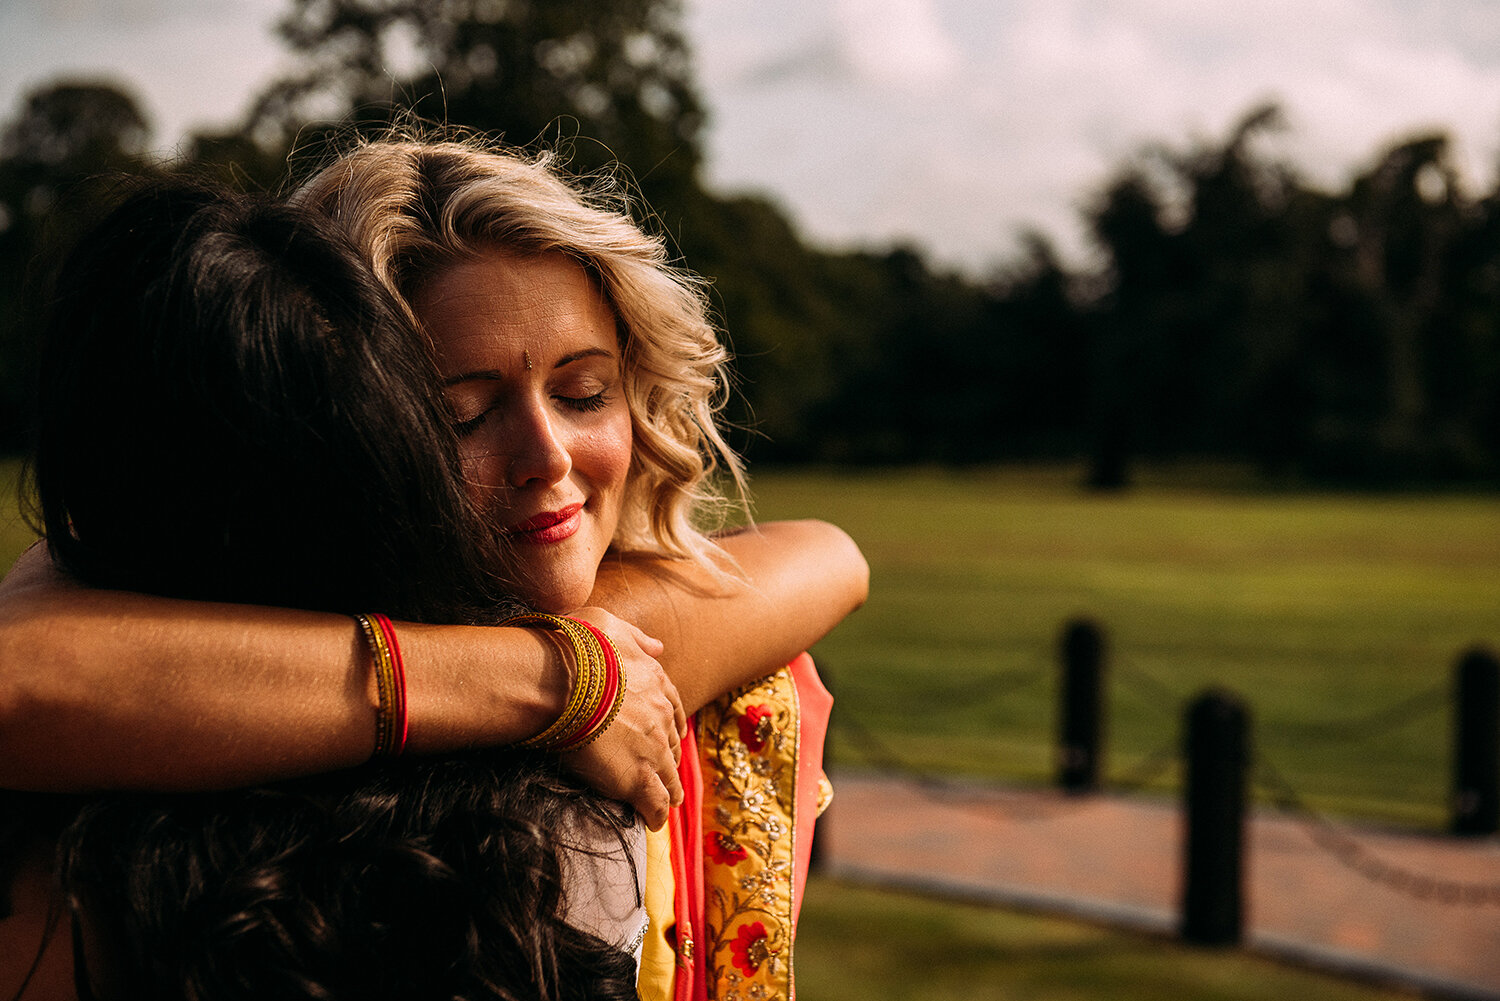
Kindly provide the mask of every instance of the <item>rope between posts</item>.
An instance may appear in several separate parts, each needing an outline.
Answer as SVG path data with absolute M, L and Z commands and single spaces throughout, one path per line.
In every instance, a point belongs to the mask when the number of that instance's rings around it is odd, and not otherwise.
M 1442 712 L 1451 704 L 1453 693 L 1447 684 L 1438 684 L 1385 707 L 1360 716 L 1333 722 L 1287 722 L 1265 721 L 1261 725 L 1279 735 L 1305 742 L 1327 743 L 1358 740 L 1394 730 Z M 1125 662 L 1117 665 L 1114 671 L 1123 688 L 1133 690 L 1146 707 L 1166 716 L 1171 714 L 1171 708 L 1181 704 L 1187 698 L 1150 674 Z
M 1125 686 L 1136 689 L 1145 705 L 1164 715 L 1171 716 L 1185 698 L 1155 677 L 1128 664 L 1118 665 L 1114 672 Z
M 997 704 L 1019 692 L 1051 677 L 1052 672 L 1044 666 L 1018 668 L 989 674 L 945 688 L 913 688 L 902 693 L 903 707 L 908 713 L 919 714 L 924 711 L 946 710 L 956 705 L 975 707 Z
M 977 679 L 948 693 L 949 704 L 984 698 L 990 702 L 997 702 L 1050 677 L 1053 673 L 1049 667 L 1039 666 L 1013 669 Z
M 1345 829 L 1311 807 L 1262 754 L 1257 754 L 1255 780 L 1268 800 L 1299 820 L 1313 843 L 1347 869 L 1368 880 L 1415 899 L 1461 906 L 1500 906 L 1500 883 L 1479 883 L 1445 879 L 1384 861 Z M 886 775 L 908 781 L 929 797 L 994 817 L 997 812 L 1016 820 L 1048 818 L 1088 805 L 1088 796 L 1040 797 L 990 788 L 978 799 L 974 779 L 954 778 L 928 767 L 917 767 L 886 738 L 841 707 L 829 723 L 855 748 L 865 764 Z M 1454 696 L 1448 685 L 1438 684 L 1374 711 L 1331 722 L 1273 722 L 1262 725 L 1280 739 L 1323 743 L 1367 739 L 1442 713 Z M 1019 667 L 939 689 L 932 688 L 908 692 L 904 698 L 905 709 L 961 705 L 971 710 L 996 704 L 1053 675 L 1049 666 Z M 1107 785 L 1112 793 L 1129 794 L 1146 788 L 1183 760 L 1175 739 L 1135 762 L 1128 771 Z M 1111 673 L 1122 688 L 1132 690 L 1148 709 L 1168 715 L 1184 698 L 1150 673 L 1119 661 Z
M 953 785 L 952 781 L 933 772 L 915 767 L 887 742 L 842 707 L 830 720 L 830 725 L 844 732 L 851 742 L 857 746 L 865 762 L 879 771 L 908 778 L 927 789 L 945 788 Z M 1018 668 L 985 676 L 942 692 L 935 700 L 941 705 L 996 703 L 1051 676 L 1051 671 L 1046 665 Z M 935 701 L 930 695 L 926 701 Z
M 1453 698 L 1451 690 L 1447 685 L 1436 685 L 1387 707 L 1362 716 L 1330 723 L 1266 723 L 1267 727 L 1300 741 L 1328 742 L 1364 739 L 1379 733 L 1393 730 L 1438 713 L 1447 708 Z
M 1162 745 L 1139 761 L 1132 769 L 1119 778 L 1108 783 L 1111 791 L 1126 794 L 1136 792 L 1145 788 L 1166 772 L 1177 766 L 1180 760 L 1180 748 L 1176 739 Z
M 864 762 L 882 774 L 909 781 L 925 794 L 951 804 L 953 796 L 970 794 L 975 790 L 972 783 L 916 766 L 907 760 L 888 742 L 847 712 L 839 711 L 831 720 L 832 726 L 841 732 L 858 748 Z M 1142 790 L 1178 763 L 1178 749 L 1175 741 L 1160 747 L 1144 757 L 1119 779 L 1110 783 L 1110 791 L 1125 794 Z M 1066 797 L 1035 801 L 1001 803 L 1001 812 L 1012 819 L 1025 820 L 1050 817 L 1090 805 L 1087 797 Z M 982 804 L 965 802 L 962 806 L 992 813 L 993 800 Z
M 1298 816 L 1312 841 L 1342 865 L 1371 882 L 1419 900 L 1454 906 L 1500 906 L 1500 883 L 1476 883 L 1444 879 L 1427 875 L 1382 860 L 1374 856 L 1366 846 L 1323 814 L 1309 806 L 1292 785 L 1262 755 L 1256 762 L 1257 777 L 1276 806 Z

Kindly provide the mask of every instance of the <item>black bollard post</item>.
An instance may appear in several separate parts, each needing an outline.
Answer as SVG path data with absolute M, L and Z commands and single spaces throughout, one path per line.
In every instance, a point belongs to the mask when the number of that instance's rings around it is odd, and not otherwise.
M 1500 832 L 1500 665 L 1491 651 L 1476 647 L 1466 652 L 1460 659 L 1455 670 L 1454 789 L 1452 830 L 1454 834 L 1486 836 Z
M 1227 691 L 1211 690 L 1199 695 L 1189 706 L 1186 717 L 1184 806 L 1186 818 L 1185 870 L 1181 938 L 1188 943 L 1213 946 L 1238 944 L 1243 938 L 1243 851 L 1249 753 L 1249 712 L 1237 696 Z
M 1102 628 L 1088 619 L 1075 619 L 1066 624 L 1060 644 L 1062 666 L 1057 780 L 1061 788 L 1070 793 L 1085 793 L 1097 790 L 1102 766 L 1103 696 L 1105 650 Z

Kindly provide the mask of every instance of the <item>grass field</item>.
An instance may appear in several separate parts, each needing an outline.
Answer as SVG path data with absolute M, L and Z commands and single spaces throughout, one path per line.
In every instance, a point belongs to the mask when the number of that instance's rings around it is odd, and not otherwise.
M 1208 685 L 1226 686 L 1242 694 L 1251 706 L 1258 754 L 1309 800 L 1322 808 L 1426 826 L 1441 826 L 1449 811 L 1451 712 L 1441 692 L 1461 651 L 1476 642 L 1500 648 L 1500 496 L 1348 495 L 1266 491 L 1226 477 L 1177 472 L 1142 476 L 1139 487 L 1113 496 L 1083 493 L 1075 470 L 1006 469 L 969 472 L 764 473 L 755 479 L 758 518 L 820 516 L 844 526 L 863 547 L 873 570 L 870 602 L 815 650 L 838 697 L 833 755 L 840 764 L 860 764 L 865 748 L 850 740 L 852 724 L 879 735 L 911 767 L 1031 782 L 1050 781 L 1056 716 L 1056 646 L 1063 622 L 1088 615 L 1106 627 L 1111 656 L 1108 774 L 1132 776 L 1149 755 L 1178 746 L 1182 703 Z M 1428 708 L 1396 722 L 1374 718 L 1413 698 Z M 1169 770 L 1155 784 L 1170 788 L 1177 776 Z
M 22 466 L 19 460 L 9 459 L 0 459 L 0 516 L 0 564 L 8 569 L 18 555 L 35 540 L 36 536 L 22 518 L 18 509 L 18 489 Z
M 818 1001 L 1081 1001 L 1258 1001 L 1269 998 L 1293 998 L 1299 1001 L 1394 1001 L 1412 996 L 1277 963 L 1239 951 L 1191 949 L 1168 941 L 1077 923 L 947 902 L 814 879 L 810 884 L 795 946 L 798 995 Z

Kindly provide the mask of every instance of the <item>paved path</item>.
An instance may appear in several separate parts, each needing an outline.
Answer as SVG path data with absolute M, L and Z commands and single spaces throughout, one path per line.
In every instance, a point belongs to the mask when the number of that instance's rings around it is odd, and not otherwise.
M 1107 796 L 1068 797 L 1056 792 L 934 784 L 862 773 L 834 773 L 835 800 L 819 827 L 820 853 L 833 875 L 1078 916 L 1171 934 L 1177 923 L 1182 832 L 1176 803 Z M 1248 834 L 1246 930 L 1252 949 L 1424 989 L 1443 997 L 1500 1001 L 1500 839 L 1460 839 L 1318 825 L 1295 816 L 1269 813 L 1254 816 Z M 1397 888 L 1405 873 L 1420 877 L 1412 889 Z M 1343 861 L 1331 846 L 1338 848 L 1374 879 Z M 1484 898 L 1485 903 L 1444 900 L 1455 895 Z

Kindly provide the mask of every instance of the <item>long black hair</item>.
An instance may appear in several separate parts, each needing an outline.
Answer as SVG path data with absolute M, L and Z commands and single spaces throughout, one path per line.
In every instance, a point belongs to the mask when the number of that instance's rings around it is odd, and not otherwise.
M 493 562 L 495 538 L 467 502 L 434 368 L 416 336 L 354 253 L 319 217 L 275 201 L 233 194 L 188 181 L 137 183 L 63 262 L 52 298 L 43 361 L 34 474 L 42 521 L 55 560 L 86 583 L 176 596 L 347 611 L 376 611 L 429 622 L 491 621 L 505 605 Z M 247 790 L 174 796 L 114 794 L 89 798 L 59 838 L 58 871 L 72 911 L 80 994 L 129 998 L 526 999 L 635 997 L 634 966 L 629 955 L 562 921 L 561 832 L 618 829 L 622 818 L 542 756 L 490 752 L 396 763 Z
M 484 523 L 475 517 L 454 474 L 456 457 L 430 360 L 368 270 L 322 218 L 285 204 L 233 195 L 194 183 L 136 182 L 120 204 L 78 243 L 59 270 L 44 327 L 34 477 L 46 536 L 55 561 L 86 582 L 177 596 L 351 611 L 377 608 L 405 618 L 447 621 L 494 616 L 504 597 L 489 569 Z

